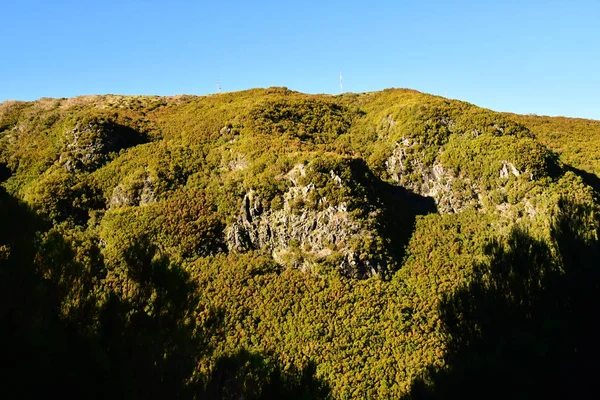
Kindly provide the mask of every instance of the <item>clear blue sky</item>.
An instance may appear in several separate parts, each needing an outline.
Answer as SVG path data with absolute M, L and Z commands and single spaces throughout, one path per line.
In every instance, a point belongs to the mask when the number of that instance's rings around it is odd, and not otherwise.
M 0 0 L 1 23 L 0 100 L 11 99 L 31 100 L 41 97 L 67 97 L 85 94 L 214 94 L 218 79 L 224 92 L 257 87 L 282 86 L 308 93 L 339 93 L 339 72 L 343 71 L 345 91 L 360 92 L 395 87 L 406 87 L 463 100 L 500 111 L 573 116 L 600 119 L 600 0 L 415 1 L 347 1 L 240 1 L 90 0 L 66 1 Z

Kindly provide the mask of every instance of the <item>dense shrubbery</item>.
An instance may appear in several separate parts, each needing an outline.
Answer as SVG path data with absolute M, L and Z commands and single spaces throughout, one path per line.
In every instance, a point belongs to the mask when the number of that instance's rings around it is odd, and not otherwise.
M 573 167 L 595 175 L 600 174 L 600 155 L 596 151 L 600 145 L 600 121 L 557 117 L 545 117 L 539 116 L 507 114 L 506 116 L 527 126 L 535 136 L 538 141 L 559 153 L 563 162 Z
M 503 115 L 458 102 L 406 90 L 336 96 L 308 96 L 281 87 L 203 97 L 182 96 L 169 98 L 104 96 L 0 104 L 0 311 L 8 372 L 2 375 L 4 390 L 59 392 L 81 397 L 290 398 L 420 398 L 477 397 L 493 388 L 488 397 L 530 397 L 538 393 L 583 398 L 592 393 L 590 385 L 597 370 L 591 315 L 597 307 L 600 218 L 595 147 L 571 140 L 575 136 L 592 144 L 600 129 L 594 121 Z M 278 215 L 271 223 L 289 224 L 292 219 L 307 232 L 323 210 L 361 233 L 345 242 L 356 263 L 374 261 L 386 266 L 373 275 L 340 273 L 342 250 L 326 243 L 304 271 L 275 260 L 271 248 L 256 246 L 241 252 L 229 245 L 227 233 L 235 222 L 252 227 L 253 219 Z M 388 168 L 391 155 L 406 141 L 404 159 L 413 184 L 439 166 L 453 198 L 471 201 L 457 213 L 438 213 L 433 199 L 400 187 Z M 285 246 L 289 258 L 308 259 L 310 251 L 299 237 L 274 236 L 272 229 L 263 234 L 272 246 Z M 251 192 L 255 202 L 244 201 Z

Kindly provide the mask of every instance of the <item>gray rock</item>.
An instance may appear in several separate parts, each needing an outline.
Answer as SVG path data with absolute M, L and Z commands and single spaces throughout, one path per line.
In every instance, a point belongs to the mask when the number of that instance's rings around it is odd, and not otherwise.
M 135 178 L 131 178 L 127 181 L 118 185 L 113 189 L 113 193 L 109 202 L 109 207 L 131 206 L 146 205 L 156 202 L 156 199 L 154 186 L 154 180 L 149 175 L 145 175 L 143 179 Z
M 313 183 L 299 185 L 299 177 L 305 175 L 305 165 L 299 164 L 285 176 L 293 184 L 283 196 L 283 208 L 276 210 L 267 207 L 252 189 L 244 195 L 236 221 L 226 229 L 226 241 L 230 251 L 241 252 L 259 249 L 270 252 L 277 262 L 286 266 L 308 270 L 316 263 L 337 255 L 337 266 L 340 272 L 346 276 L 361 278 L 378 273 L 383 267 L 382 262 L 376 257 L 361 257 L 354 248 L 361 248 L 357 245 L 371 242 L 376 233 L 369 221 L 357 219 L 349 213 L 345 201 L 334 205 L 326 197 L 318 198 L 318 208 L 312 209 L 305 206 L 297 207 L 296 204 L 307 204 L 308 196 L 317 189 Z M 338 185 L 343 185 L 341 178 L 331 171 L 331 180 Z

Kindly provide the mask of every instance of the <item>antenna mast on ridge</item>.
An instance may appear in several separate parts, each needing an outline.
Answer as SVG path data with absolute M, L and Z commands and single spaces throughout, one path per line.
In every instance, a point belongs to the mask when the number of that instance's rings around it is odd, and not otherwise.
M 216 85 L 217 83 L 217 93 L 221 93 L 221 88 L 220 83 L 217 79 Z
M 343 81 L 342 72 L 340 72 L 340 94 L 343 94 Z

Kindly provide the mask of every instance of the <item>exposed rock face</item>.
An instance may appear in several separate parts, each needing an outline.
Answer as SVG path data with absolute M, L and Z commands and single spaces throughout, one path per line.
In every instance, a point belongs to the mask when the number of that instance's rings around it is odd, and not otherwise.
M 128 182 L 123 183 L 114 188 L 112 196 L 109 203 L 110 207 L 131 206 L 144 205 L 156 202 L 154 187 L 154 181 L 148 174 L 142 179 L 132 179 Z
M 242 252 L 254 249 L 262 249 L 271 252 L 275 260 L 281 264 L 306 270 L 318 261 L 333 260 L 343 275 L 360 278 L 378 273 L 385 267 L 381 260 L 359 254 L 360 250 L 375 244 L 374 231 L 368 221 L 355 218 L 348 212 L 346 203 L 342 201 L 337 204 L 333 204 L 323 197 L 318 199 L 318 206 L 312 209 L 305 206 L 309 197 L 316 189 L 313 183 L 301 185 L 297 179 L 305 174 L 305 167 L 299 164 L 285 177 L 293 184 L 283 196 L 283 203 L 280 209 L 274 209 L 260 200 L 254 191 L 249 191 L 244 197 L 237 220 L 226 231 L 226 238 L 230 251 Z M 341 178 L 331 171 L 330 178 L 333 184 L 343 185 Z M 377 254 L 374 248 L 368 254 Z
M 106 153 L 108 152 L 107 145 L 104 135 L 100 127 L 91 123 L 84 126 L 77 125 L 74 129 L 66 132 L 67 140 L 67 145 L 65 150 L 61 155 L 59 161 L 67 171 L 73 171 L 88 170 L 101 163 Z
M 521 172 L 511 163 L 507 161 L 502 161 L 503 165 L 499 173 L 500 178 L 508 178 L 510 174 L 512 174 L 517 177 L 521 175 Z
M 452 171 L 443 167 L 438 160 L 431 166 L 426 165 L 421 158 L 409 156 L 419 144 L 410 139 L 405 138 L 397 144 L 393 152 L 386 162 L 388 172 L 394 181 L 411 191 L 420 195 L 433 198 L 440 213 L 446 213 L 459 212 L 469 207 L 477 207 L 481 205 L 477 186 L 468 179 L 455 176 Z M 461 185 L 461 190 L 456 190 L 457 185 Z
M 228 154 L 228 156 L 222 160 L 222 164 L 221 169 L 225 171 L 231 171 L 244 170 L 249 166 L 249 162 L 246 156 L 243 154 L 235 153 L 237 154 Z
M 497 211 L 504 215 L 511 210 L 512 205 L 502 200 L 490 199 L 494 196 L 507 197 L 506 184 L 511 176 L 520 177 L 524 173 L 518 170 L 514 164 L 506 160 L 501 161 L 501 166 L 498 171 L 498 182 L 495 188 L 485 188 L 465 176 L 443 166 L 438 155 L 433 165 L 427 165 L 416 149 L 421 145 L 409 139 L 405 138 L 397 143 L 392 154 L 386 162 L 387 171 L 394 181 L 416 194 L 433 198 L 440 213 L 451 213 L 460 212 L 468 208 L 480 209 L 491 203 L 497 204 L 487 211 Z M 535 211 L 527 199 L 523 198 L 519 200 L 529 215 L 535 215 Z M 525 178 L 532 180 L 533 176 L 529 173 Z
M 144 142 L 145 140 L 143 136 L 128 127 L 122 126 L 107 120 L 101 119 L 78 123 L 73 129 L 66 132 L 66 146 L 63 152 L 60 156 L 59 163 L 66 169 L 72 172 L 85 171 L 90 171 L 96 168 L 108 160 L 109 153 L 118 151 L 121 149 L 136 145 Z

